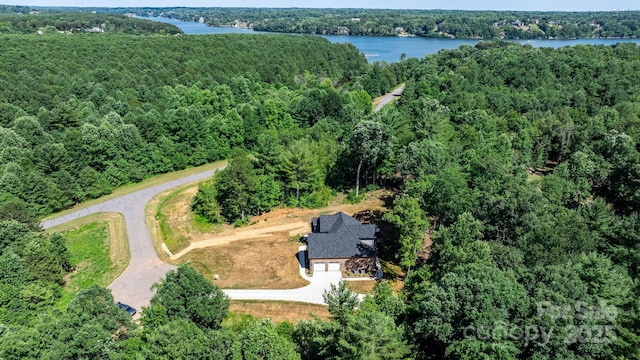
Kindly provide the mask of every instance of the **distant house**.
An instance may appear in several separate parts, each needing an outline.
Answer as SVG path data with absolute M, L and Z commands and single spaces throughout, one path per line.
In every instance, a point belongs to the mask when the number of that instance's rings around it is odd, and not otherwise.
M 312 233 L 307 236 L 309 268 L 315 271 L 346 271 L 355 274 L 363 274 L 368 273 L 379 274 L 379 263 L 377 259 L 377 242 L 380 230 L 374 225 L 362 224 L 354 218 L 343 213 L 343 211 L 333 215 L 324 215 L 312 219 L 311 224 Z
M 338 34 L 349 35 L 349 28 L 345 26 L 340 26 L 337 28 L 337 32 Z

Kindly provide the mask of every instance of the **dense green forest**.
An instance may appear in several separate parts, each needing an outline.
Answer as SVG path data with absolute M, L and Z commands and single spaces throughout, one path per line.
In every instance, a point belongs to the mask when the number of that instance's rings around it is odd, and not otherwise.
M 81 12 L 43 12 L 12 7 L 6 8 L 0 8 L 0 34 L 32 34 L 37 33 L 41 34 L 64 33 L 70 34 L 75 33 L 88 33 L 133 34 L 164 34 L 171 35 L 179 34 L 183 32 L 173 25 L 134 18 L 122 15 L 106 14 L 96 14 Z
M 175 36 L 1 35 L 0 49 L 0 358 L 5 359 L 148 359 L 494 359 L 640 359 L 640 46 L 630 43 L 613 46 L 582 46 L 548 49 L 498 42 L 485 42 L 393 64 L 370 64 L 353 46 L 332 44 L 318 37 L 272 35 Z M 64 308 L 57 307 L 66 274 L 73 270 L 63 236 L 40 233 L 37 218 L 152 175 L 230 157 L 230 165 L 200 189 L 192 208 L 210 221 L 241 221 L 279 205 L 320 207 L 337 191 L 349 191 L 352 202 L 359 199 L 358 188 L 386 187 L 394 193 L 391 210 L 376 222 L 390 232 L 381 245 L 381 257 L 400 264 L 407 274 L 402 291 L 396 295 L 384 280 L 362 304 L 343 283 L 330 290 L 325 299 L 334 320 L 302 321 L 296 324 L 251 320 L 224 327 L 222 321 L 228 314 L 228 298 L 189 266 L 181 266 L 156 285 L 157 292 L 137 324 L 117 306 L 108 290 L 95 287 L 83 290 Z M 396 105 L 371 113 L 371 99 L 404 81 L 407 87 Z M 425 250 L 426 234 L 434 244 Z
M 142 180 L 147 176 L 227 158 L 235 147 L 255 148 L 269 136 L 285 137 L 294 127 L 307 128 L 327 116 L 316 104 L 323 101 L 337 122 L 370 110 L 370 98 L 362 88 L 338 92 L 333 85 L 352 81 L 367 71 L 367 61 L 353 46 L 335 45 L 317 37 L 228 35 L 211 37 L 183 36 L 178 38 L 158 36 L 152 37 L 129 36 L 97 37 L 89 34 L 70 37 L 57 35 L 4 36 L 0 40 L 0 141 L 1 145 L 0 210 L 4 217 L 23 220 L 52 213 L 84 200 L 107 194 L 117 186 Z
M 273 8 L 140 8 L 106 9 L 95 8 L 97 12 L 133 13 L 144 16 L 162 16 L 188 21 L 203 21 L 212 26 L 236 26 L 249 27 L 259 31 L 311 34 L 344 34 L 360 36 L 387 36 L 410 35 L 426 37 L 490 39 L 498 38 L 509 39 L 563 39 L 586 38 L 623 38 L 640 36 L 640 12 L 634 11 L 599 12 L 537 12 L 493 11 L 433 10 L 337 9 Z
M 423 358 L 638 358 L 640 241 L 638 211 L 640 207 L 640 102 L 636 80 L 639 73 L 640 46 L 625 43 L 613 47 L 580 46 L 555 50 L 494 42 L 448 51 L 413 62 L 401 106 L 383 116 L 383 122 L 393 128 L 398 140 L 396 163 L 403 176 L 402 193 L 396 200 L 396 211 L 417 208 L 430 216 L 433 244 L 428 262 L 415 257 L 409 240 L 403 243 L 405 262 L 417 267 L 409 276 L 403 295 L 408 306 L 401 319 Z M 406 215 L 396 220 L 403 235 L 424 226 Z M 545 342 L 543 331 L 554 331 Z

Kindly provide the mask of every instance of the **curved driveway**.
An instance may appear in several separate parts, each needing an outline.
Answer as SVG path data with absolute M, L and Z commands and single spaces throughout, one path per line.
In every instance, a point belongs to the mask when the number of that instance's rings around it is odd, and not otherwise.
M 118 212 L 124 215 L 131 255 L 131 261 L 125 272 L 110 285 L 115 300 L 128 304 L 138 309 L 149 304 L 154 292 L 150 287 L 157 281 L 164 278 L 166 273 L 176 267 L 163 262 L 158 257 L 151 241 L 151 236 L 146 224 L 145 211 L 146 204 L 157 194 L 175 187 L 205 179 L 212 176 L 218 169 L 209 170 L 148 188 L 94 205 L 50 220 L 44 221 L 41 226 L 45 229 L 95 213 L 102 212 Z
M 330 288 L 331 284 L 338 284 L 341 280 L 341 272 L 337 271 L 327 271 L 325 272 L 316 272 L 311 279 L 311 283 L 301 288 L 293 289 L 257 289 L 245 290 L 225 289 L 224 291 L 232 300 L 270 300 L 293 301 L 317 304 L 326 305 L 323 298 L 323 293 Z

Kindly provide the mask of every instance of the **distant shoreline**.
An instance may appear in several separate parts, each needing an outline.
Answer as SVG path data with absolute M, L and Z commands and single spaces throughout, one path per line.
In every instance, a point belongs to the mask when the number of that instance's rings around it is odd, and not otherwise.
M 384 37 L 391 38 L 419 38 L 428 39 L 451 40 L 463 40 L 486 41 L 498 40 L 505 41 L 566 41 L 589 40 L 640 40 L 640 38 L 632 36 L 630 37 L 580 37 L 566 38 L 558 37 L 536 38 L 529 39 L 500 37 L 484 38 L 475 36 L 469 37 L 458 37 L 451 35 L 443 34 L 440 36 L 424 36 L 403 32 L 398 34 L 390 35 L 375 34 L 367 35 L 354 35 L 349 33 L 339 34 L 321 34 L 309 32 L 299 33 L 264 30 L 256 30 L 251 26 L 239 26 L 231 24 L 225 25 L 212 25 L 197 21 L 186 21 L 175 18 L 159 16 L 155 17 L 137 16 L 137 18 L 170 23 L 175 24 L 185 23 L 194 24 L 200 24 L 207 27 L 225 29 L 235 29 L 259 33 L 282 34 L 309 35 L 334 36 L 346 36 L 358 38 Z

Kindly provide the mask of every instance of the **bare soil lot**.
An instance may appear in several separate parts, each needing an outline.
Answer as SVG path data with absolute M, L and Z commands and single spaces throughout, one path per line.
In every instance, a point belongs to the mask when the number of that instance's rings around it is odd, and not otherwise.
M 180 261 L 188 263 L 220 287 L 232 289 L 291 289 L 305 286 L 309 283 L 299 276 L 299 267 L 296 255 L 299 245 L 298 241 L 291 241 L 285 236 L 268 239 L 261 239 L 239 240 L 231 243 L 204 249 L 197 249 L 186 254 Z M 220 277 L 217 281 L 213 279 L 216 274 Z
M 233 300 L 230 305 L 229 311 L 238 314 L 248 314 L 261 319 L 268 318 L 277 323 L 287 320 L 294 324 L 301 320 L 309 320 L 315 317 L 325 320 L 332 319 L 328 311 L 326 306 L 321 305 L 295 302 L 271 301 L 263 301 Z
M 344 196 L 338 196 L 327 208 L 315 209 L 282 208 L 251 218 L 249 225 L 239 228 L 228 225 L 207 228 L 198 223 L 190 209 L 191 200 L 197 191 L 197 186 L 190 186 L 168 194 L 163 194 L 158 198 L 153 200 L 147 212 L 148 220 L 160 234 L 159 228 L 170 229 L 172 240 L 167 245 L 174 254 L 172 258 L 174 263 L 189 263 L 207 277 L 213 280 L 215 274 L 219 275 L 219 280 L 214 280 L 216 284 L 224 288 L 249 289 L 285 289 L 296 288 L 306 285 L 307 281 L 299 277 L 299 265 L 297 257 L 300 234 L 309 233 L 311 218 L 324 214 L 330 214 L 341 211 L 353 215 L 364 212 L 385 211 L 383 199 L 390 194 L 383 191 L 372 192 L 359 204 L 344 204 Z

